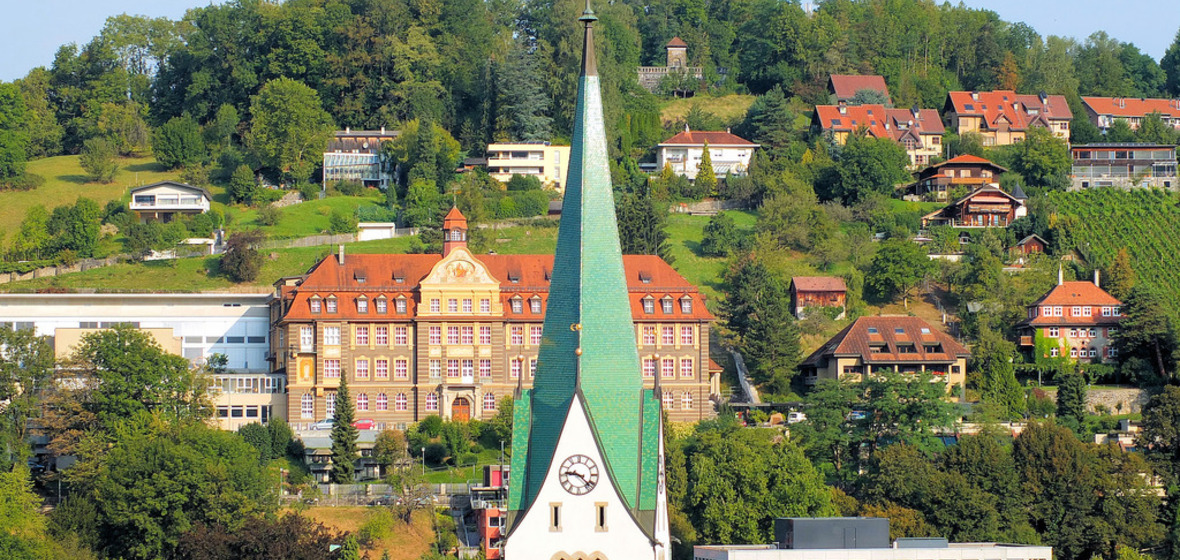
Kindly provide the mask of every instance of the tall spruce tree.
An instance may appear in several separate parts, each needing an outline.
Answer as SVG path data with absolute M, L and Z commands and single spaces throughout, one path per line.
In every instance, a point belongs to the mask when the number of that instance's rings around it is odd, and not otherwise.
M 1057 398 L 1057 417 L 1059 422 L 1077 432 L 1081 426 L 1085 415 L 1086 383 L 1080 372 L 1064 374 L 1059 383 Z
M 496 109 L 495 135 L 497 140 L 532 141 L 546 141 L 552 137 L 552 118 L 547 115 L 551 104 L 542 86 L 544 82 L 538 67 L 536 54 L 530 50 L 523 40 L 518 39 L 503 61 L 496 65 Z
M 338 484 L 346 484 L 353 482 L 353 469 L 355 461 L 358 456 L 358 449 L 357 442 L 360 432 L 353 425 L 355 410 L 348 390 L 346 378 L 342 375 L 339 387 L 335 396 L 335 413 L 331 435 L 331 453 L 333 467 L 331 474 L 331 481 Z

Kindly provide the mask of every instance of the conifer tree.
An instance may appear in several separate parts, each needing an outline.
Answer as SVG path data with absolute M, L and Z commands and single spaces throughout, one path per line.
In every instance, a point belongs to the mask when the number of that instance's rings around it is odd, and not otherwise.
M 331 453 L 333 468 L 331 472 L 332 482 L 339 484 L 346 484 L 353 482 L 353 467 L 358 454 L 357 441 L 360 433 L 353 425 L 355 410 L 348 390 L 346 378 L 342 375 L 339 387 L 335 396 L 335 413 L 331 435 Z
M 1102 287 L 1117 299 L 1124 300 L 1129 297 L 1137 281 L 1137 276 L 1131 265 L 1130 258 L 1126 248 L 1120 248 L 1117 253 L 1113 262 L 1103 278 Z
M 702 158 L 698 168 L 693 190 L 699 196 L 704 196 L 716 194 L 717 182 L 714 169 L 711 160 L 709 145 L 705 142 L 703 148 Z

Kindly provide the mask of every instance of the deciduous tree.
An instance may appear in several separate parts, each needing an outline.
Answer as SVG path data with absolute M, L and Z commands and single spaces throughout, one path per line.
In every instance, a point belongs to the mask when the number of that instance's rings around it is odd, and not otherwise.
M 246 143 L 263 165 L 281 171 L 294 182 L 304 181 L 309 178 L 330 137 L 334 127 L 331 117 L 323 108 L 319 94 L 305 84 L 289 78 L 277 78 L 266 83 L 252 100 L 250 113 L 252 117 L 251 126 L 245 137 Z
M 206 149 L 199 125 L 190 117 L 184 116 L 173 118 L 156 130 L 152 137 L 152 149 L 154 154 L 159 162 L 170 168 L 177 168 L 199 163 L 206 157 Z
M 93 181 L 104 183 L 112 182 L 118 169 L 115 159 L 117 154 L 114 145 L 104 137 L 96 137 L 86 140 L 83 144 L 80 161 L 81 168 L 89 174 L 89 178 Z
M 263 258 L 256 248 L 263 238 L 263 234 L 258 230 L 234 232 L 227 241 L 225 252 L 221 258 L 220 265 L 221 272 L 235 282 L 253 282 L 259 275 L 263 262 Z
M 908 298 L 912 290 L 933 271 L 933 264 L 919 245 L 905 239 L 890 239 L 881 243 L 866 275 L 866 287 L 879 297 L 886 300 L 893 300 L 899 297 Z

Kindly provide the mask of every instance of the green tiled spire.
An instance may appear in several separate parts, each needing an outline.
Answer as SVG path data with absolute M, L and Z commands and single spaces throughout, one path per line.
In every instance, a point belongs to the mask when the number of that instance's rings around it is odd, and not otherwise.
M 588 6 L 580 19 L 585 25 L 584 47 L 567 181 L 534 388 L 518 399 L 517 406 L 528 406 L 528 412 L 517 415 L 514 427 L 510 510 L 521 512 L 531 507 L 551 463 L 560 433 L 575 392 L 582 394 L 598 445 L 606 460 L 606 471 L 625 502 L 634 510 L 641 505 L 642 486 L 655 481 L 641 480 L 640 471 L 648 462 L 641 459 L 642 381 L 616 219 L 593 33 L 594 13 Z M 651 448 L 642 450 L 644 455 L 657 453 Z M 521 441 L 527 437 L 527 450 Z

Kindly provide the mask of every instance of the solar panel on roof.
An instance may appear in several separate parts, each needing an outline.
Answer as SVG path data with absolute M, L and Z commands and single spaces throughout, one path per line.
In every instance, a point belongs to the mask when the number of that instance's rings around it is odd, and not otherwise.
M 965 104 L 964 106 L 965 110 L 972 111 L 970 110 L 974 110 L 974 108 L 973 104 Z

